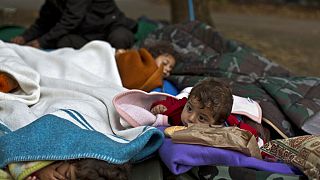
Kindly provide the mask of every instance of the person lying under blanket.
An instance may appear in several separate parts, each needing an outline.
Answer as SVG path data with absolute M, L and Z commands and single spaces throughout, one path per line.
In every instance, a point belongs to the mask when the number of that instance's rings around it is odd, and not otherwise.
M 0 171 L 0 179 L 7 180 L 15 179 L 36 180 L 97 180 L 95 179 L 125 180 L 129 179 L 131 168 L 131 164 L 127 163 L 123 164 L 112 164 L 102 160 L 87 158 L 82 159 L 76 159 L 60 161 L 39 161 L 20 163 L 13 163 L 7 166 L 4 170 Z
M 107 163 L 107 162 L 95 159 L 79 159 L 81 160 L 76 160 L 58 161 L 53 163 L 37 171 L 30 176 L 25 179 L 28 180 L 46 180 L 50 179 L 55 180 L 94 180 L 98 179 L 121 180 L 127 180 L 129 177 L 130 165 L 128 164 L 119 165 L 111 164 Z
M 126 131 L 118 124 L 119 118 L 111 103 L 112 98 L 117 94 L 125 90 L 121 85 L 121 80 L 117 71 L 117 67 L 114 57 L 114 49 L 108 43 L 100 41 L 94 41 L 83 47 L 80 51 L 69 48 L 59 49 L 52 53 L 25 46 L 0 42 L 1 57 L 0 84 L 2 88 L 0 93 L 2 98 L 0 125 L 1 162 L 0 179 L 2 179 L 2 167 L 6 170 L 12 164 L 20 164 L 25 167 L 25 163 L 62 160 L 61 168 L 65 166 L 69 167 L 74 164 L 73 159 L 83 159 L 92 158 L 115 164 L 132 163 L 140 161 L 156 151 L 160 146 L 163 140 L 163 134 L 155 128 L 137 128 Z M 116 165 L 110 167 L 106 164 L 102 169 L 109 169 L 116 174 Z M 41 176 L 42 172 L 38 166 L 30 166 L 39 169 L 34 175 Z M 60 163 L 52 166 L 59 169 Z M 29 145 L 24 145 L 20 141 L 25 142 Z M 148 143 L 150 138 L 153 143 Z M 87 59 L 91 59 L 88 65 Z M 95 161 L 95 165 L 100 164 Z
M 168 81 L 164 79 L 169 76 L 175 65 L 177 55 L 174 51 L 172 45 L 167 42 L 163 41 L 137 50 L 132 49 L 130 50 L 118 49 L 116 53 L 116 60 L 120 76 L 124 87 L 131 89 L 138 89 L 146 91 L 150 91 L 165 92 L 174 95 L 176 95 L 178 92 L 174 86 Z M 0 92 L 7 93 L 16 88 L 18 84 L 9 74 L 4 72 L 0 72 Z
M 124 87 L 131 89 L 139 89 L 148 92 L 160 87 L 164 88 L 164 87 L 168 82 L 163 79 L 168 77 L 173 69 L 175 65 L 178 54 L 174 50 L 172 46 L 169 42 L 161 41 L 156 43 L 137 50 L 135 49 L 126 50 L 124 49 L 118 49 L 116 52 L 116 60 L 120 76 Z M 178 94 L 175 91 L 174 94 Z

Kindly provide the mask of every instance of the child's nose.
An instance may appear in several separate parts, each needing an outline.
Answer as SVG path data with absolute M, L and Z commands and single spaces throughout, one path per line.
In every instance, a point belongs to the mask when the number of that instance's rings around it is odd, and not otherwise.
M 165 66 L 164 69 L 169 72 L 173 69 L 169 66 Z
M 196 115 L 194 114 L 190 114 L 189 118 L 188 119 L 188 123 L 196 123 Z

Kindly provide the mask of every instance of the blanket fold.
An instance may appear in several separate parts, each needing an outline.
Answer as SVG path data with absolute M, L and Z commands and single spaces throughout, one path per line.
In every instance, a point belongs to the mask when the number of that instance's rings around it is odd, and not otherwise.
M 20 57 L 13 49 L 7 46 L 4 42 L 0 41 L 0 55 L 1 53 L 0 60 L 0 72 L 4 73 L 11 77 L 11 78 L 16 80 L 19 86 L 15 92 L 9 93 L 9 91 L 5 92 L 0 92 L 0 99 L 13 100 L 17 100 L 22 102 L 28 105 L 32 105 L 38 102 L 40 95 L 40 75 L 22 59 Z M 9 88 L 12 89 L 13 87 Z

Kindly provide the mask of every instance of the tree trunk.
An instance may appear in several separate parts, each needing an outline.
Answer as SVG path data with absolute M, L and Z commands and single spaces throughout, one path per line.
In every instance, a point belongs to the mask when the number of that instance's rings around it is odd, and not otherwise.
M 189 17 L 188 0 L 170 0 L 171 10 L 171 22 L 173 23 L 177 23 L 182 22 L 189 21 Z M 194 11 L 195 15 L 195 19 L 203 22 L 209 25 L 214 26 L 214 24 L 212 18 L 210 14 L 210 5 L 209 0 L 193 0 Z

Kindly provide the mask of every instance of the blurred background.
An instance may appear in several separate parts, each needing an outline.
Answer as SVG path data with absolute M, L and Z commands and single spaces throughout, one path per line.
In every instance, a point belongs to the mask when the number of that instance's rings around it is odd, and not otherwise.
M 306 76 L 315 76 L 320 77 L 320 0 L 193 0 L 195 14 L 195 18 L 205 22 L 215 27 L 224 37 L 240 41 L 258 50 L 269 59 L 285 67 L 297 75 Z M 188 20 L 188 0 L 115 0 L 121 10 L 129 17 L 136 19 L 142 16 L 157 20 L 162 20 L 174 23 Z M 26 27 L 30 25 L 38 15 L 38 9 L 45 0 L 0 0 L 0 25 L 20 25 Z

